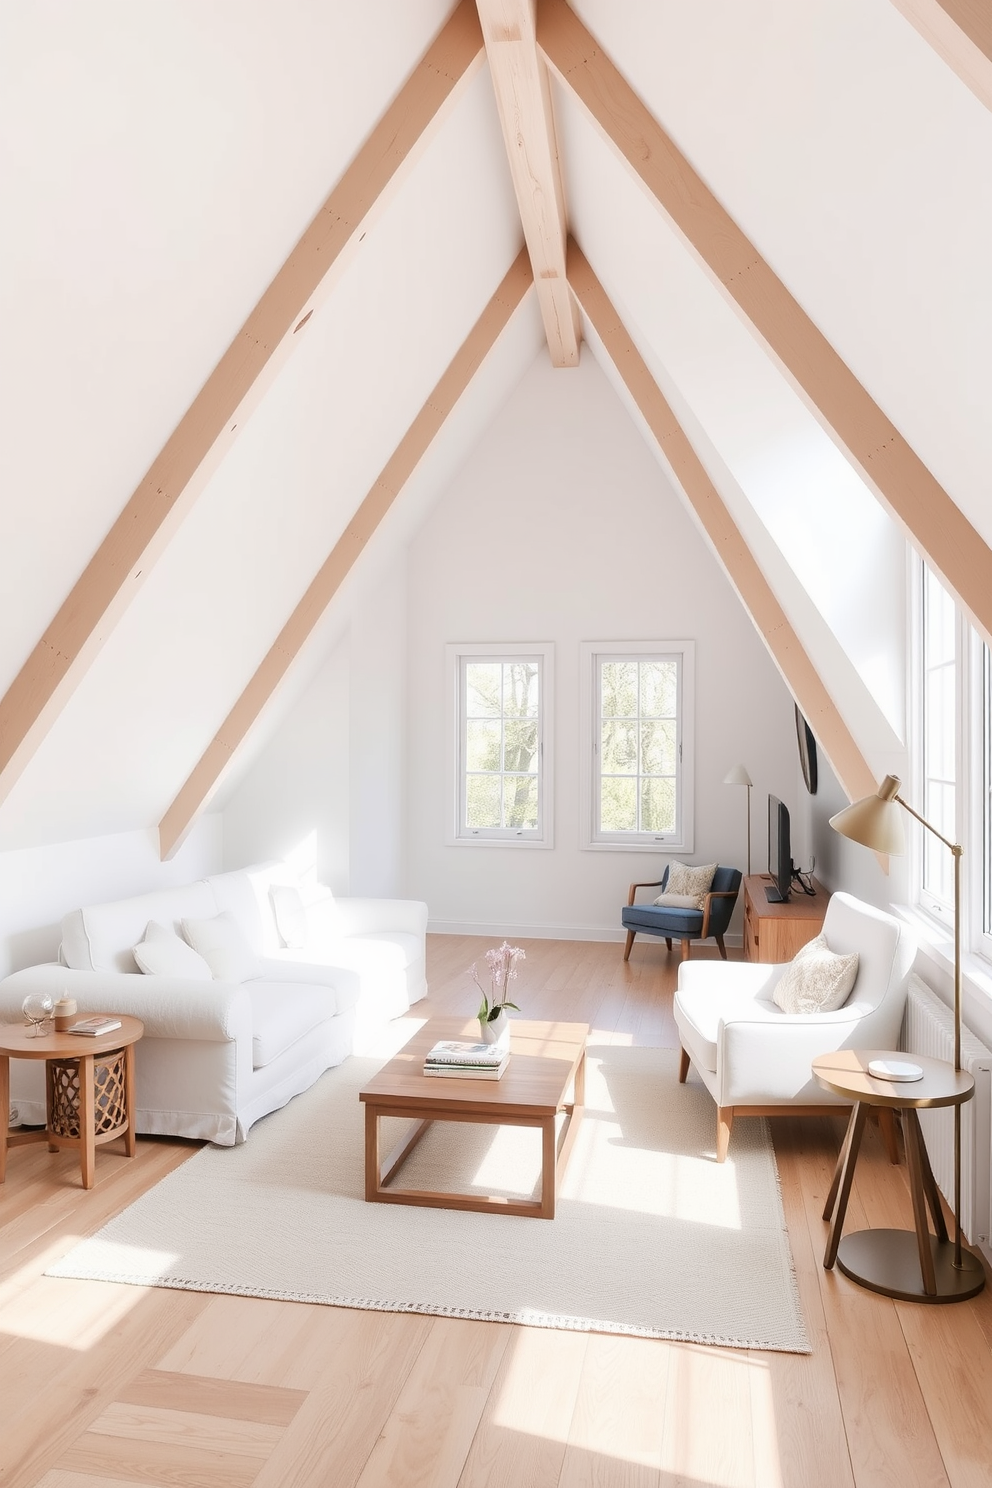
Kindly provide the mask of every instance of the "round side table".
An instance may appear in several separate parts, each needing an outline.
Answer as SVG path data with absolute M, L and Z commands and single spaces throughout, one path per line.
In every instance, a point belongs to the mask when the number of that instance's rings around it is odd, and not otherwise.
M 891 1051 L 846 1049 L 815 1058 L 811 1072 L 823 1087 L 855 1102 L 823 1213 L 824 1220 L 832 1219 L 823 1264 L 829 1270 L 836 1263 L 844 1274 L 869 1289 L 900 1300 L 936 1303 L 966 1300 L 981 1291 L 986 1280 L 982 1263 L 966 1249 L 961 1251 L 961 1265 L 955 1264 L 955 1244 L 950 1241 L 917 1115 L 918 1109 L 961 1106 L 974 1095 L 974 1077 L 943 1061 Z M 870 1106 L 901 1111 L 915 1231 L 872 1229 L 840 1238 L 864 1127 Z M 910 1061 L 923 1069 L 923 1078 L 910 1082 L 895 1082 L 870 1076 L 867 1065 L 875 1059 Z M 932 1235 L 928 1225 L 928 1206 L 937 1235 Z
M 93 1188 L 96 1147 L 122 1136 L 127 1157 L 135 1156 L 134 1045 L 143 1035 L 143 1023 L 136 1018 L 120 1014 L 121 1026 L 97 1037 L 54 1032 L 35 1038 L 26 1026 L 0 1025 L 0 1183 L 5 1180 L 7 1148 L 39 1141 L 47 1142 L 51 1152 L 67 1147 L 79 1150 L 83 1189 Z M 9 1132 L 9 1062 L 11 1058 L 46 1061 L 46 1130 Z

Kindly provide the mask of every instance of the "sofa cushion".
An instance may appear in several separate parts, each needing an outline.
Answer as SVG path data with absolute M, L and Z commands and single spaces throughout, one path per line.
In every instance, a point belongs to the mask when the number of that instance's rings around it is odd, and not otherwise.
M 308 931 L 306 908 L 299 888 L 292 885 L 272 885 L 269 890 L 278 930 L 283 944 L 289 949 L 302 949 L 307 945 Z
M 181 919 L 186 916 L 204 917 L 216 914 L 218 906 L 209 887 L 204 882 L 180 887 L 165 889 L 127 899 L 81 908 L 66 915 L 62 921 L 62 947 L 65 960 L 70 969 L 137 973 L 132 947 L 143 938 L 149 921 L 153 921 L 179 933 Z
M 231 912 L 224 912 L 208 919 L 183 919 L 182 925 L 187 941 L 206 961 L 215 979 L 236 983 L 240 983 L 259 976 L 262 969 L 257 957 L 247 942 L 240 926 Z
M 300 1039 L 337 1014 L 338 1004 L 334 989 L 329 986 L 297 982 L 290 984 L 278 981 L 259 979 L 244 984 L 252 1005 L 252 1062 L 255 1069 L 263 1068 L 277 1058 Z
M 403 971 L 423 955 L 423 941 L 413 934 L 404 932 L 384 933 L 366 936 L 346 936 L 329 943 L 322 949 L 327 961 L 330 965 L 367 972 Z
M 249 946 L 257 955 L 268 954 L 280 944 L 269 894 L 270 885 L 275 882 L 287 880 L 292 877 L 284 864 L 266 863 L 254 867 L 211 876 L 204 881 L 214 896 L 217 910 L 229 912 L 238 924 Z
M 693 897 L 696 909 L 703 910 L 706 895 L 710 890 L 718 867 L 716 863 L 705 865 L 687 865 L 677 861 L 672 861 L 669 866 L 665 889 L 669 894 Z
M 859 952 L 842 955 L 833 952 L 828 948 L 826 934 L 820 934 L 800 949 L 775 986 L 774 999 L 777 1006 L 788 1014 L 806 1014 L 837 1011 L 847 1000 L 858 978 Z
M 303 896 L 305 907 L 307 930 L 306 944 L 315 949 L 322 949 L 330 943 L 336 942 L 343 932 L 342 916 L 332 891 L 324 885 L 316 885 L 311 893 L 304 892 Z
M 133 950 L 134 958 L 141 972 L 146 975 L 175 977 L 188 980 L 209 980 L 212 975 L 210 967 L 204 958 L 183 939 L 170 930 L 153 921 L 148 924 L 144 938 Z

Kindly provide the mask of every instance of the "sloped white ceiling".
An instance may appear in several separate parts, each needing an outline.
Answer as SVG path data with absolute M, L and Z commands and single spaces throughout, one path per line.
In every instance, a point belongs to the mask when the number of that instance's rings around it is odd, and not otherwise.
M 983 536 L 992 544 L 989 472 L 992 467 L 992 306 L 988 268 L 992 258 L 992 116 L 888 0 L 713 0 L 692 6 L 677 0 L 569 0 L 578 15 L 824 334 Z M 580 168 L 570 147 L 565 156 L 572 171 Z
M 0 445 L 0 486 L 19 561 L 0 587 L 0 689 L 6 689 L 144 473 L 335 181 L 447 17 L 451 0 L 364 0 L 361 5 L 314 4 L 307 0 L 170 0 L 170 4 L 134 5 L 124 0 L 42 0 L 0 7 L 0 150 L 4 227 L 0 249 L 0 395 L 4 432 Z
M 556 90 L 556 113 L 567 167 L 566 182 L 573 230 L 661 388 L 687 407 L 730 479 L 708 460 L 710 473 L 739 524 L 754 544 L 755 517 L 779 550 L 778 567 L 789 566 L 861 679 L 859 717 L 846 720 L 874 765 L 875 741 L 901 735 L 904 715 L 904 544 L 890 519 L 653 203 L 567 94 Z M 807 628 L 765 562 L 766 575 L 804 640 Z
M 0 494 L 6 562 L 0 592 L 0 688 L 6 688 L 258 297 L 450 12 L 450 0 L 370 0 L 348 5 L 300 0 L 172 0 L 166 5 L 40 0 L 0 9 L 0 161 L 5 221 L 0 268 Z M 512 261 L 522 238 L 487 73 L 481 72 L 379 219 L 10 795 L 0 810 L 0 849 L 150 825 L 158 821 Z M 703 7 L 674 0 L 573 0 L 573 6 L 748 235 L 982 534 L 991 542 L 992 295 L 992 118 L 887 0 L 714 0 Z M 902 724 L 904 546 L 887 517 L 576 104 L 555 89 L 571 226 L 652 369 L 696 431 L 702 455 L 872 761 L 897 746 Z M 262 735 L 345 625 L 349 598 L 412 531 L 532 359 L 540 335 L 531 294 L 338 597 L 259 731 Z
M 480 72 L 436 138 L 366 235 L 361 253 L 299 338 L 300 345 L 260 404 L 0 811 L 0 842 L 8 846 L 157 822 L 226 714 L 518 252 L 522 242 L 488 75 Z

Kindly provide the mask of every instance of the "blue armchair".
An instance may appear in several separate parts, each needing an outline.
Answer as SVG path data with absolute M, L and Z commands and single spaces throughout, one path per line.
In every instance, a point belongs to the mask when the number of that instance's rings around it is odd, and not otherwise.
M 720 866 L 716 871 L 710 892 L 706 895 L 703 910 L 678 908 L 635 903 L 636 890 L 643 888 L 657 888 L 664 893 L 668 880 L 669 868 L 660 882 L 631 884 L 627 906 L 622 911 L 622 924 L 627 932 L 623 960 L 628 961 L 636 933 L 646 933 L 664 937 L 670 951 L 673 939 L 680 939 L 682 960 L 688 960 L 692 940 L 714 936 L 722 958 L 728 959 L 723 937 L 729 925 L 742 880 L 742 873 L 737 869 Z

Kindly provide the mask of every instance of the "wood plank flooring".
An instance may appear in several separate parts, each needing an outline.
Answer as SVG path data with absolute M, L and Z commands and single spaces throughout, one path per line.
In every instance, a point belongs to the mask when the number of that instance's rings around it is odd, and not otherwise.
M 992 1481 L 992 1288 L 971 1302 L 943 1308 L 891 1303 L 821 1268 L 826 1228 L 820 1216 L 842 1130 L 841 1118 L 774 1123 L 784 1205 L 813 1354 L 796 1356 L 150 1289 L 47 1279 L 45 1266 L 191 1155 L 194 1144 L 142 1138 L 132 1162 L 106 1149 L 97 1154 L 96 1187 L 84 1193 L 73 1156 L 30 1147 L 14 1150 L 0 1195 L 0 1485 L 4 1488 L 94 1488 L 99 1485 L 243 1488 L 675 1488 L 988 1488 Z M 599 1041 L 674 1046 L 671 1004 L 679 953 L 639 941 L 625 966 L 619 945 L 530 941 L 517 987 L 527 1016 L 589 1021 Z M 904 1168 L 892 1168 L 871 1129 L 852 1195 L 850 1226 L 912 1224 Z M 414 1011 L 473 1013 L 477 998 L 464 970 L 489 942 L 459 937 L 429 939 L 430 1000 Z

